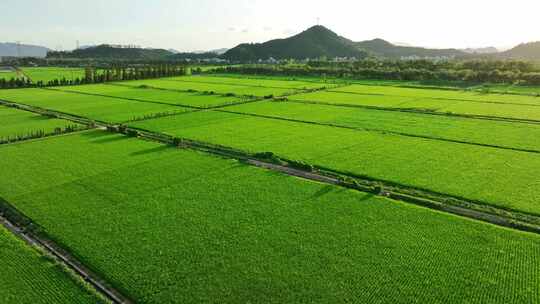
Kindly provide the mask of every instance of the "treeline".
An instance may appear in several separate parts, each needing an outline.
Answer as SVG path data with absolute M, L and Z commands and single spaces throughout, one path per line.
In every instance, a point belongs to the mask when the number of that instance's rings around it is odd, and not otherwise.
M 128 68 L 124 67 L 116 67 L 111 69 L 99 70 L 87 67 L 85 70 L 85 77 L 80 81 L 83 83 L 100 83 L 114 81 L 136 80 L 177 76 L 181 76 L 189 74 L 189 70 L 186 66 L 170 65 L 157 65 L 159 66 L 139 67 Z
M 46 132 L 43 130 L 39 130 L 31 131 L 26 134 L 21 134 L 10 136 L 0 137 L 0 144 L 4 144 L 27 140 L 34 139 L 51 136 L 64 134 L 78 131 L 87 129 L 88 127 L 82 125 L 78 125 L 72 124 L 74 125 L 68 125 L 63 128 L 57 127 L 51 132 Z
M 485 60 L 463 61 L 442 61 L 438 62 L 427 60 L 394 61 L 388 60 L 380 61 L 376 60 L 364 60 L 353 62 L 337 62 L 313 61 L 306 64 L 282 65 L 257 65 L 231 66 L 215 70 L 219 73 L 233 73 L 284 76 L 323 76 L 340 78 L 361 79 L 397 80 L 412 81 L 451 82 L 480 83 L 500 83 L 530 85 L 540 85 L 540 68 L 532 63 L 521 61 L 501 61 Z
M 0 89 L 24 88 L 33 87 L 44 87 L 63 86 L 87 84 L 101 83 L 115 81 L 137 80 L 146 79 L 167 77 L 180 76 L 186 75 L 190 73 L 190 69 L 186 66 L 182 65 L 158 65 L 154 66 L 132 67 L 117 67 L 106 69 L 98 69 L 90 67 L 86 67 L 84 77 L 71 79 L 64 78 L 51 80 L 47 82 L 40 81 L 32 82 L 28 79 L 14 78 L 8 80 L 0 78 Z

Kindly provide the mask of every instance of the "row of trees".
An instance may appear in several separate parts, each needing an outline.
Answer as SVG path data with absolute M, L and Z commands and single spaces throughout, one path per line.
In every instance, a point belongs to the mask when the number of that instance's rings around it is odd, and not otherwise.
M 100 83 L 115 81 L 135 80 L 157 78 L 165 77 L 182 76 L 190 73 L 190 69 L 183 65 L 154 65 L 148 66 L 123 67 L 119 66 L 105 69 L 98 69 L 90 67 L 85 68 L 85 72 L 84 77 L 69 79 L 64 78 L 51 80 L 46 82 L 41 81 L 31 82 L 29 79 L 13 78 L 9 80 L 4 79 L 0 79 L 0 89 L 34 87 L 40 87 L 61 86 Z
M 68 125 L 63 128 L 57 127 L 51 132 L 45 132 L 44 130 L 40 130 L 30 131 L 29 133 L 3 137 L 0 137 L 0 144 L 12 143 L 14 142 L 45 137 L 48 136 L 57 135 L 74 132 L 80 130 L 86 129 L 86 126 L 78 125 Z
M 304 76 L 323 76 L 356 79 L 408 80 L 412 81 L 449 82 L 482 83 L 499 83 L 533 85 L 540 85 L 540 68 L 532 63 L 517 61 L 451 61 L 437 62 L 426 60 L 402 61 L 390 61 L 364 60 L 362 61 L 338 63 L 334 62 L 310 62 L 304 65 L 263 65 L 231 66 L 219 69 L 215 72 L 269 75 Z

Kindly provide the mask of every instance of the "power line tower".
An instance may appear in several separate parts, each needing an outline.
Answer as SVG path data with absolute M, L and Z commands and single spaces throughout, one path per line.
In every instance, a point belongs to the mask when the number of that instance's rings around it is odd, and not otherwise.
M 80 48 L 80 44 L 79 40 L 76 40 L 76 49 L 78 50 Z

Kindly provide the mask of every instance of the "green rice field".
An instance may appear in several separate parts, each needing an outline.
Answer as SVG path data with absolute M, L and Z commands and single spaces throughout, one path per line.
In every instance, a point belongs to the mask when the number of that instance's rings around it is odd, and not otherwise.
M 168 104 L 175 105 L 195 107 L 204 108 L 220 106 L 238 103 L 249 99 L 232 96 L 214 95 L 194 92 L 184 92 L 161 90 L 149 88 L 145 88 L 115 85 L 101 84 L 97 85 L 89 85 L 73 87 L 66 87 L 54 88 L 60 91 L 81 93 L 86 94 L 93 94 L 124 99 Z
M 440 99 L 431 97 L 386 95 L 372 94 L 363 94 L 339 91 L 318 91 L 318 92 L 295 95 L 288 98 L 293 101 L 320 103 L 338 105 L 383 108 L 429 112 L 444 114 L 451 114 L 468 115 L 512 119 L 540 121 L 540 98 L 523 96 L 516 96 L 532 99 L 526 103 L 520 104 L 501 102 L 500 103 L 486 102 L 480 100 Z M 426 89 L 415 89 L 421 93 Z M 348 86 L 340 89 L 343 90 L 348 89 Z
M 6 141 L 11 138 L 14 138 L 18 136 L 25 136 L 39 132 L 43 132 L 45 134 L 52 134 L 57 128 L 64 129 L 68 127 L 83 127 L 78 124 L 64 120 L 51 118 L 33 113 L 6 107 L 0 106 L 0 119 L 2 127 L 0 129 L 0 142 Z
M 36 83 L 40 81 L 44 83 L 57 79 L 60 80 L 64 78 L 67 80 L 74 80 L 77 78 L 82 79 L 85 75 L 85 70 L 81 68 L 54 67 L 26 67 L 22 69 L 22 70 L 25 75 L 30 78 L 33 83 Z
M 540 98 L 533 96 L 502 94 L 488 94 L 474 91 L 454 90 L 440 90 L 424 88 L 425 89 L 386 86 L 368 85 L 356 85 L 344 86 L 329 91 L 362 95 L 375 95 L 389 97 L 402 97 L 425 98 L 432 98 L 440 100 L 459 101 L 467 101 L 483 103 L 497 103 L 523 105 L 540 105 Z
M 52 303 L 105 303 L 80 282 L 76 282 L 74 278 L 52 260 L 14 236 L 4 226 L 0 225 L 0 260 L 2 264 L 0 275 L 0 303 L 41 303 L 45 304 Z
M 332 88 L 337 85 L 320 82 L 296 80 L 282 80 L 268 77 L 258 78 L 247 78 L 249 77 L 240 78 L 213 76 L 188 76 L 186 77 L 174 77 L 167 80 L 171 80 L 191 83 L 216 84 L 221 84 L 239 86 L 248 86 L 256 88 L 262 87 L 273 88 L 308 90 L 306 89 Z
M 258 302 L 262 297 L 268 302 L 328 302 L 343 301 L 393 303 L 423 302 L 504 303 L 512 302 L 533 303 L 539 300 L 539 262 L 540 240 L 537 235 L 514 231 L 338 187 L 305 181 L 192 151 L 174 149 L 158 144 L 99 131 L 93 131 L 35 142 L 0 147 L 0 165 L 10 170 L 0 170 L 0 193 L 76 255 L 139 303 L 197 303 L 206 302 L 237 303 Z
M 316 165 L 347 173 L 369 177 L 488 203 L 498 206 L 536 214 L 540 214 L 539 193 L 535 190 L 540 184 L 540 178 L 536 173 L 540 168 L 540 154 L 477 146 L 387 134 L 345 129 L 255 117 L 238 114 L 219 112 L 198 112 L 156 119 L 131 124 L 136 127 L 181 137 L 235 148 L 254 153 L 270 151 L 288 159 L 300 160 Z M 504 168 L 504 170 L 494 170 L 494 168 Z
M 69 114 L 86 117 L 95 120 L 117 123 L 123 122 L 158 113 L 171 113 L 188 111 L 189 109 L 178 107 L 172 105 L 149 103 L 109 97 L 96 96 L 64 92 L 56 90 L 32 88 L 30 89 L 6 90 L 0 90 L 0 100 L 18 103 L 57 111 Z
M 122 84 L 130 86 L 138 87 L 142 85 L 161 89 L 185 91 L 189 90 L 193 90 L 201 92 L 214 92 L 220 94 L 234 94 L 240 96 L 245 96 L 243 95 L 260 97 L 269 96 L 278 96 L 287 95 L 299 92 L 299 89 L 287 88 L 278 88 L 258 86 L 253 86 L 238 84 L 208 83 L 192 81 L 183 81 L 176 78 L 165 78 L 161 79 L 157 79 L 143 80 L 124 82 Z
M 11 79 L 15 79 L 20 78 L 20 76 L 17 72 L 7 71 L 2 71 L 4 70 L 0 71 L 0 79 L 5 79 L 6 81 L 10 81 Z
M 413 136 L 421 136 L 451 141 L 455 141 L 481 145 L 496 146 L 513 149 L 540 151 L 540 124 L 535 124 L 476 119 L 447 116 L 427 115 L 419 113 L 389 111 L 350 107 L 338 107 L 321 104 L 306 104 L 290 102 L 258 102 L 228 107 L 222 110 L 233 112 L 251 114 L 266 117 L 287 119 L 322 124 L 328 124 L 338 126 L 383 132 L 393 132 Z
M 0 106 L 0 139 L 22 135 L 19 141 L 0 145 L 0 197 L 29 219 L 42 235 L 52 240 L 100 277 L 105 283 L 136 303 L 540 303 L 540 234 L 523 230 L 516 218 L 526 218 L 533 232 L 540 217 L 540 97 L 480 92 L 474 87 L 463 90 L 429 87 L 411 82 L 346 80 L 309 77 L 234 75 L 201 75 L 71 86 L 0 90 L 0 100 L 116 125 L 121 124 L 151 133 L 175 136 L 174 146 L 159 141 L 159 136 L 139 136 L 130 130 L 124 134 L 117 128 L 82 130 L 60 135 L 54 132 L 69 126 L 83 127 L 71 121 L 51 118 L 14 108 Z M 102 303 L 104 298 L 40 249 L 30 247 L 0 225 L 0 303 Z M 445 205 L 449 196 L 463 200 L 462 216 L 390 199 L 385 185 L 394 185 L 417 199 L 432 193 L 435 204 Z M 309 171 L 302 163 L 359 180 L 383 182 L 380 194 L 372 194 L 346 188 Z M 256 152 L 273 165 L 233 159 L 218 149 L 234 148 L 239 158 Z M 499 221 L 475 215 L 488 209 L 515 225 L 504 229 Z M 59 68 L 37 69 L 45 77 L 76 72 Z M 271 154 L 296 165 L 297 171 L 281 166 Z M 32 141 L 23 136 L 41 131 L 51 136 Z M 216 147 L 217 151 L 201 149 L 182 138 Z M 527 217 L 511 217 L 521 212 Z M 473 212 L 467 202 L 476 204 Z

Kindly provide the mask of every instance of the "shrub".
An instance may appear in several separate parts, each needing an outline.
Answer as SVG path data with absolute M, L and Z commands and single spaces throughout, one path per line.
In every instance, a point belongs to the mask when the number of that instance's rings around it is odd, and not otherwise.
M 273 152 L 260 152 L 255 154 L 254 153 L 254 157 L 260 159 L 271 159 L 275 157 Z
M 135 130 L 129 129 L 127 131 L 127 135 L 131 137 L 135 137 L 139 136 L 139 132 Z
M 315 171 L 313 165 L 305 163 L 301 161 L 288 161 L 288 163 L 290 167 L 306 171 L 311 172 Z
M 173 137 L 173 145 L 178 146 L 180 146 L 182 143 L 182 139 L 180 138 L 175 137 L 174 139 Z

